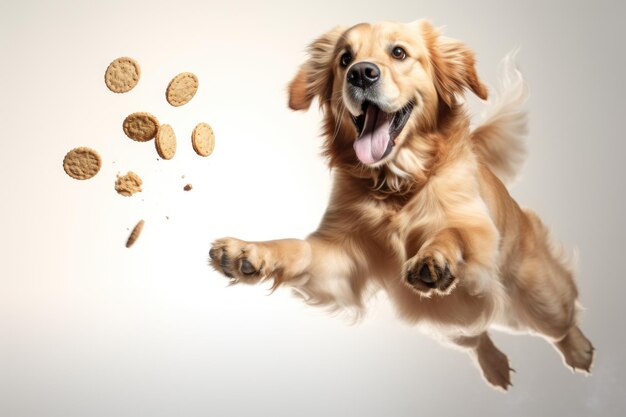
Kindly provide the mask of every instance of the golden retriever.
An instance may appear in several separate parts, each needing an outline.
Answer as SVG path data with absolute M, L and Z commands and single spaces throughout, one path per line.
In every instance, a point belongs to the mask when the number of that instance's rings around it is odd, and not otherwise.
M 290 108 L 305 111 L 317 97 L 324 116 L 324 153 L 335 176 L 331 200 L 317 230 L 305 239 L 287 239 L 253 243 L 228 237 L 215 241 L 209 253 L 212 266 L 235 282 L 254 283 L 273 278 L 273 290 L 282 284 L 293 287 L 308 303 L 336 308 L 351 307 L 362 308 L 372 289 L 383 288 L 403 319 L 431 327 L 445 340 L 470 352 L 490 385 L 506 390 L 510 384 L 509 360 L 493 343 L 487 332 L 491 325 L 541 335 L 556 347 L 569 367 L 589 373 L 594 349 L 577 325 L 578 295 L 573 273 L 557 245 L 550 241 L 548 230 L 534 213 L 518 206 L 503 183 L 513 178 L 525 153 L 521 141 L 526 129 L 526 117 L 522 108 L 527 88 L 518 71 L 508 61 L 503 89 L 482 124 L 473 130 L 462 99 L 465 89 L 486 100 L 489 92 L 476 74 L 474 54 L 464 43 L 445 37 L 427 22 L 359 24 L 349 28 L 335 28 L 314 41 L 308 49 L 308 58 L 288 87 Z

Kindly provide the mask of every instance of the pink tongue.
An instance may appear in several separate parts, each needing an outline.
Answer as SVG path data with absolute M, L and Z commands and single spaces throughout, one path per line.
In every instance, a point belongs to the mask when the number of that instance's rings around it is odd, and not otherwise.
M 390 138 L 389 134 L 390 120 L 390 116 L 374 105 L 370 104 L 367 108 L 365 118 L 363 130 L 359 138 L 355 141 L 353 146 L 357 156 L 360 161 L 365 164 L 372 164 L 381 160 L 387 148 Z

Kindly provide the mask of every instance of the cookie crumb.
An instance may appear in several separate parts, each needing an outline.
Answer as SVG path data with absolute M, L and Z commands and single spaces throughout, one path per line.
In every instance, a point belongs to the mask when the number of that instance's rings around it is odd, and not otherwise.
M 131 196 L 136 193 L 142 191 L 141 186 L 143 183 L 141 179 L 138 175 L 131 171 L 129 171 L 126 175 L 122 176 L 117 175 L 117 179 L 115 183 L 115 189 L 120 195 L 127 196 Z
M 193 187 L 192 184 L 186 184 L 183 189 L 185 190 L 183 191 L 188 191 L 192 190 Z

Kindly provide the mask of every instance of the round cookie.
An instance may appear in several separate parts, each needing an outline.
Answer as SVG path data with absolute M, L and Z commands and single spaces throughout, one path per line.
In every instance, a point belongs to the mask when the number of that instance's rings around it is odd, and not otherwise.
M 166 90 L 166 98 L 169 104 L 176 107 L 184 105 L 193 98 L 197 91 L 199 83 L 197 77 L 192 73 L 187 72 L 176 75 L 170 82 Z
M 155 139 L 155 143 L 158 154 L 165 160 L 169 160 L 173 158 L 175 154 L 177 145 L 176 141 L 176 137 L 174 132 L 171 126 L 167 124 L 164 124 L 160 126 Z
M 195 152 L 199 155 L 204 157 L 208 157 L 213 151 L 215 143 L 214 132 L 210 125 L 206 123 L 199 123 L 194 129 L 192 133 L 192 145 Z
M 159 122 L 157 118 L 150 113 L 142 112 L 136 112 L 126 117 L 123 123 L 123 129 L 125 134 L 130 138 L 136 141 L 144 142 L 153 139 L 157 134 L 159 127 Z
M 119 93 L 124 93 L 129 91 L 137 85 L 141 74 L 140 66 L 134 59 L 127 57 L 120 57 L 111 62 L 105 73 L 105 84 L 112 92 Z
M 90 179 L 98 173 L 101 167 L 102 163 L 100 155 L 93 149 L 85 147 L 78 147 L 68 152 L 65 157 L 63 163 L 64 171 L 71 177 L 80 180 Z

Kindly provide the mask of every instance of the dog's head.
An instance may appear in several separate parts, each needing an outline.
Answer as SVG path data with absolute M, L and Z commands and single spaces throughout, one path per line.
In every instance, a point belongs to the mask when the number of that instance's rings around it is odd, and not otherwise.
M 456 98 L 467 88 L 484 100 L 487 96 L 487 90 L 477 77 L 473 52 L 461 42 L 440 36 L 439 32 L 427 21 L 419 21 L 406 24 L 393 23 L 359 24 L 348 29 L 336 28 L 313 42 L 309 48 L 309 57 L 289 86 L 289 106 L 295 110 L 308 110 L 313 99 L 317 97 L 326 115 L 326 133 L 330 138 L 327 153 L 349 152 L 368 167 L 378 167 L 393 159 L 401 147 L 418 131 L 426 132 L 436 128 L 441 109 L 455 106 Z

